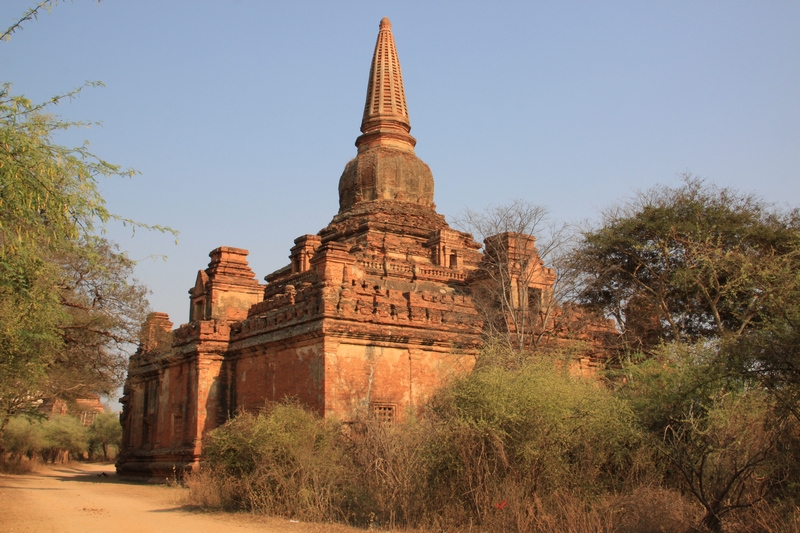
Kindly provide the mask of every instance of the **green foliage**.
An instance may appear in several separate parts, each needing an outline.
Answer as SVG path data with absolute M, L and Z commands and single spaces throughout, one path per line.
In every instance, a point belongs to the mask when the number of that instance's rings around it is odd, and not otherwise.
M 586 232 L 582 243 L 575 252 L 575 258 L 585 277 L 583 299 L 617 320 L 629 350 L 650 349 L 665 340 L 690 340 L 739 334 L 760 327 L 792 300 L 798 289 L 797 273 L 800 257 L 800 218 L 797 211 L 783 212 L 775 210 L 756 197 L 728 189 L 705 185 L 701 180 L 686 175 L 683 185 L 677 188 L 657 187 L 641 194 L 628 204 L 606 212 L 599 228 Z
M 55 416 L 51 418 L 31 418 L 24 416 L 15 416 L 10 420 L 2 437 L 2 443 L 13 461 L 19 461 L 23 456 L 32 459 L 39 455 L 44 462 L 65 462 L 72 458 L 79 458 L 88 450 L 89 442 L 89 430 L 81 424 L 80 420 L 70 416 Z
M 90 152 L 87 143 L 77 147 L 63 147 L 54 141 L 59 133 L 69 129 L 92 126 L 87 122 L 62 120 L 51 113 L 53 106 L 77 96 L 85 88 L 103 85 L 94 81 L 37 105 L 21 95 L 12 95 L 10 82 L 0 83 L 0 439 L 13 414 L 31 411 L 35 399 L 45 395 L 66 398 L 93 393 L 108 393 L 120 384 L 125 365 L 124 350 L 136 344 L 136 329 L 147 312 L 146 289 L 131 278 L 133 263 L 113 245 L 101 237 L 106 223 L 115 220 L 129 225 L 176 233 L 168 228 L 142 225 L 109 212 L 99 190 L 100 178 L 133 176 L 135 171 L 114 165 Z M 0 40 L 8 40 L 12 34 L 57 4 L 57 0 L 43 0 L 28 10 L 1 34 Z
M 118 175 L 129 177 L 134 171 L 123 170 L 96 157 L 85 146 L 69 148 L 54 144 L 53 139 L 55 132 L 75 127 L 86 127 L 89 123 L 61 121 L 43 111 L 49 103 L 36 106 L 23 97 L 11 95 L 9 83 L 0 86 L 0 158 L 3 177 L 2 231 L 5 253 L 11 255 L 32 245 L 48 247 L 61 245 L 64 239 L 68 244 L 76 242 L 82 236 L 92 234 L 95 224 L 107 222 L 110 217 L 97 185 L 97 178 Z M 76 96 L 80 88 L 67 96 Z
M 783 314 L 775 317 L 769 325 L 735 339 L 727 339 L 721 346 L 722 361 L 727 371 L 734 375 L 747 379 L 770 392 L 776 400 L 778 409 L 794 417 L 800 423 L 800 308 L 796 306 L 786 306 Z
M 44 396 L 74 397 L 90 393 L 108 393 L 120 384 L 125 366 L 125 350 L 136 344 L 137 330 L 147 311 L 146 289 L 131 279 L 134 262 L 101 236 L 104 224 L 113 219 L 138 227 L 146 227 L 109 213 L 97 186 L 99 178 L 132 176 L 135 171 L 122 169 L 93 155 L 85 145 L 71 148 L 58 145 L 54 140 L 59 131 L 91 124 L 61 120 L 46 111 L 63 99 L 75 97 L 84 87 L 100 85 L 95 82 L 39 105 L 11 93 L 9 83 L 0 85 L 0 435 L 13 414 L 31 409 L 33 399 Z M 153 225 L 160 231 L 173 231 Z
M 16 283 L 7 276 L 8 270 L 0 270 L 0 436 L 2 436 L 2 428 L 10 415 L 30 405 L 32 391 L 36 391 L 46 379 L 47 370 L 63 343 L 57 327 L 64 315 L 50 281 L 50 267 L 41 265 L 23 270 L 27 277 L 24 290 L 15 289 L 12 285 Z M 4 265 L 0 258 L 0 268 Z
M 642 194 L 628 204 L 605 214 L 600 228 L 587 232 L 575 255 L 585 274 L 584 300 L 616 319 L 622 332 L 623 348 L 628 352 L 620 370 L 613 372 L 619 397 L 627 401 L 658 450 L 665 483 L 680 487 L 704 508 L 703 527 L 720 532 L 724 518 L 777 495 L 773 489 L 781 486 L 780 497 L 796 497 L 786 480 L 796 473 L 797 439 L 791 436 L 800 417 L 800 373 L 796 362 L 800 319 L 800 229 L 798 211 L 778 211 L 754 196 L 703 184 L 688 176 L 678 188 L 658 187 Z
M 540 360 L 515 371 L 494 367 L 479 369 L 438 393 L 432 403 L 431 410 L 436 419 L 437 437 L 432 443 L 429 454 L 433 461 L 430 476 L 440 498 L 458 498 L 472 516 L 479 521 L 488 520 L 496 503 L 512 497 L 525 501 L 537 495 L 565 491 L 590 497 L 604 491 L 624 487 L 636 474 L 634 465 L 640 459 L 642 437 L 636 428 L 633 415 L 626 405 L 596 383 L 580 381 L 550 361 Z
M 623 368 L 624 384 L 612 392 L 599 381 L 577 380 L 559 360 L 522 358 L 522 367 L 482 366 L 438 391 L 419 415 L 393 426 L 358 417 L 345 426 L 321 419 L 294 404 L 274 404 L 262 413 L 241 415 L 213 432 L 207 445 L 208 467 L 188 479 L 195 503 L 312 519 L 344 520 L 357 525 L 375 527 L 426 527 L 445 530 L 473 524 L 488 532 L 603 531 L 685 531 L 692 527 L 719 530 L 723 525 L 748 520 L 776 523 L 792 514 L 798 449 L 798 425 L 778 415 L 772 397 L 740 380 L 729 380 L 724 368 L 714 364 L 713 344 L 662 346 L 655 356 Z
M 243 414 L 211 433 L 207 446 L 208 467 L 187 477 L 195 503 L 317 519 L 344 520 L 361 526 L 454 528 L 456 524 L 480 523 L 481 531 L 611 531 L 613 513 L 610 494 L 632 490 L 641 480 L 652 458 L 630 409 L 601 385 L 572 378 L 565 369 L 541 359 L 512 370 L 486 365 L 439 391 L 420 414 L 390 427 L 370 418 L 357 418 L 345 426 L 322 420 L 293 404 L 278 404 L 259 414 Z
M 109 447 L 114 446 L 119 447 L 121 443 L 122 433 L 122 429 L 118 414 L 107 412 L 98 414 L 89 429 L 89 448 L 91 452 L 99 448 L 102 450 L 104 460 L 109 460 Z
M 76 458 L 81 456 L 88 448 L 88 430 L 77 418 L 70 416 L 55 416 L 46 420 L 41 424 L 43 439 L 41 453 L 45 462 L 66 462 L 71 457 Z
M 30 459 L 39 454 L 41 450 L 45 447 L 45 441 L 40 421 L 35 421 L 23 416 L 17 416 L 10 420 L 2 437 L 3 441 L 2 444 L 6 451 L 11 454 L 11 460 L 18 461 L 23 457 Z
M 697 414 L 707 412 L 718 391 L 727 388 L 741 388 L 742 384 L 731 379 L 722 366 L 717 363 L 718 355 L 713 346 L 707 343 L 688 344 L 672 343 L 656 348 L 649 357 L 640 356 L 624 363 L 621 368 L 610 370 L 609 375 L 617 386 L 616 395 L 627 402 L 641 425 L 652 434 L 660 436 L 668 426 L 683 418 L 690 412 Z

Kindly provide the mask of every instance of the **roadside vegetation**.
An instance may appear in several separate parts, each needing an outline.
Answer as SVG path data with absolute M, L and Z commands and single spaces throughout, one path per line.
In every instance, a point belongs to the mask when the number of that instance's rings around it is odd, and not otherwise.
M 631 381 L 617 380 L 614 386 L 573 377 L 551 359 L 531 358 L 515 370 L 485 365 L 436 393 L 422 414 L 390 426 L 365 416 L 346 423 L 322 419 L 293 403 L 269 405 L 260 413 L 244 413 L 211 435 L 207 465 L 186 478 L 193 503 L 209 508 L 262 513 L 312 521 L 336 521 L 367 528 L 451 531 L 532 532 L 570 531 L 621 532 L 741 531 L 746 532 L 798 531 L 797 501 L 798 425 L 794 418 L 784 416 L 774 400 L 760 389 L 733 389 L 708 382 L 707 367 L 693 348 L 677 355 L 666 349 L 654 359 L 628 366 L 622 371 Z
M 58 104 L 77 97 L 84 89 L 100 86 L 100 82 L 88 82 L 76 89 L 55 96 L 44 102 L 34 102 L 14 92 L 10 83 L 0 79 L 0 459 L 7 425 L 19 415 L 36 416 L 37 400 L 54 397 L 64 401 L 114 393 L 123 382 L 128 357 L 137 346 L 140 327 L 148 311 L 147 288 L 133 278 L 134 261 L 104 236 L 107 224 L 115 221 L 131 226 L 175 233 L 168 228 L 144 225 L 110 213 L 100 192 L 102 179 L 131 177 L 137 172 L 112 164 L 88 150 L 88 143 L 72 147 L 58 144 L 61 132 L 95 125 L 88 122 L 63 120 L 53 113 Z M 58 2 L 46 0 L 37 3 L 0 35 L 2 44 L 29 22 Z
M 2 444 L 5 449 L 5 455 L 0 463 L 3 470 L 14 472 L 28 471 L 40 464 L 52 464 L 67 463 L 73 460 L 110 461 L 116 457 L 119 447 L 122 433 L 118 414 L 107 412 L 97 415 L 91 425 L 83 425 L 77 417 L 66 415 L 57 415 L 50 418 L 43 417 L 17 416 L 10 420 L 5 431 Z

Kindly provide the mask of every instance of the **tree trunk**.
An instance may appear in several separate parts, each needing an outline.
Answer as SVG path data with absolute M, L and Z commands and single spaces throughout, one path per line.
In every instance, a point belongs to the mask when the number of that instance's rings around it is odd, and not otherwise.
M 704 527 L 709 531 L 716 533 L 723 533 L 722 523 L 721 519 L 717 513 L 709 509 L 704 517 L 701 522 Z

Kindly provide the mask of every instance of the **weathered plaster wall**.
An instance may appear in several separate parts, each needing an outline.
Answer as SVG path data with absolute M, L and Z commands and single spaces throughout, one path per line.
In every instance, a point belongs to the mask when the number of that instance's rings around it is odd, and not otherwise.
M 455 375 L 470 370 L 474 364 L 474 354 L 435 351 L 417 344 L 400 347 L 347 339 L 340 342 L 332 340 L 327 343 L 329 349 L 325 361 L 326 388 L 325 393 L 327 414 L 337 414 L 357 412 L 366 412 L 374 406 L 392 406 L 398 420 L 404 418 L 407 413 L 422 405 L 431 394 Z
M 313 337 L 294 343 L 276 343 L 269 345 L 264 345 L 240 355 L 233 356 L 229 361 L 231 403 L 235 409 L 254 410 L 264 407 L 265 402 L 280 401 L 284 399 L 294 399 L 322 414 L 324 409 L 324 343 L 321 337 Z

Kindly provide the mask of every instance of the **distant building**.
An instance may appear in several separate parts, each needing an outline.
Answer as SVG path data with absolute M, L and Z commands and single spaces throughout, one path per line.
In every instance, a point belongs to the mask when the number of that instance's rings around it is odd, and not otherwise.
M 43 413 L 49 417 L 69 415 L 78 418 L 84 426 L 91 426 L 98 414 L 104 413 L 105 409 L 98 395 L 90 395 L 89 397 L 76 399 L 69 402 L 58 398 L 48 398 L 42 399 L 38 407 L 39 412 Z

